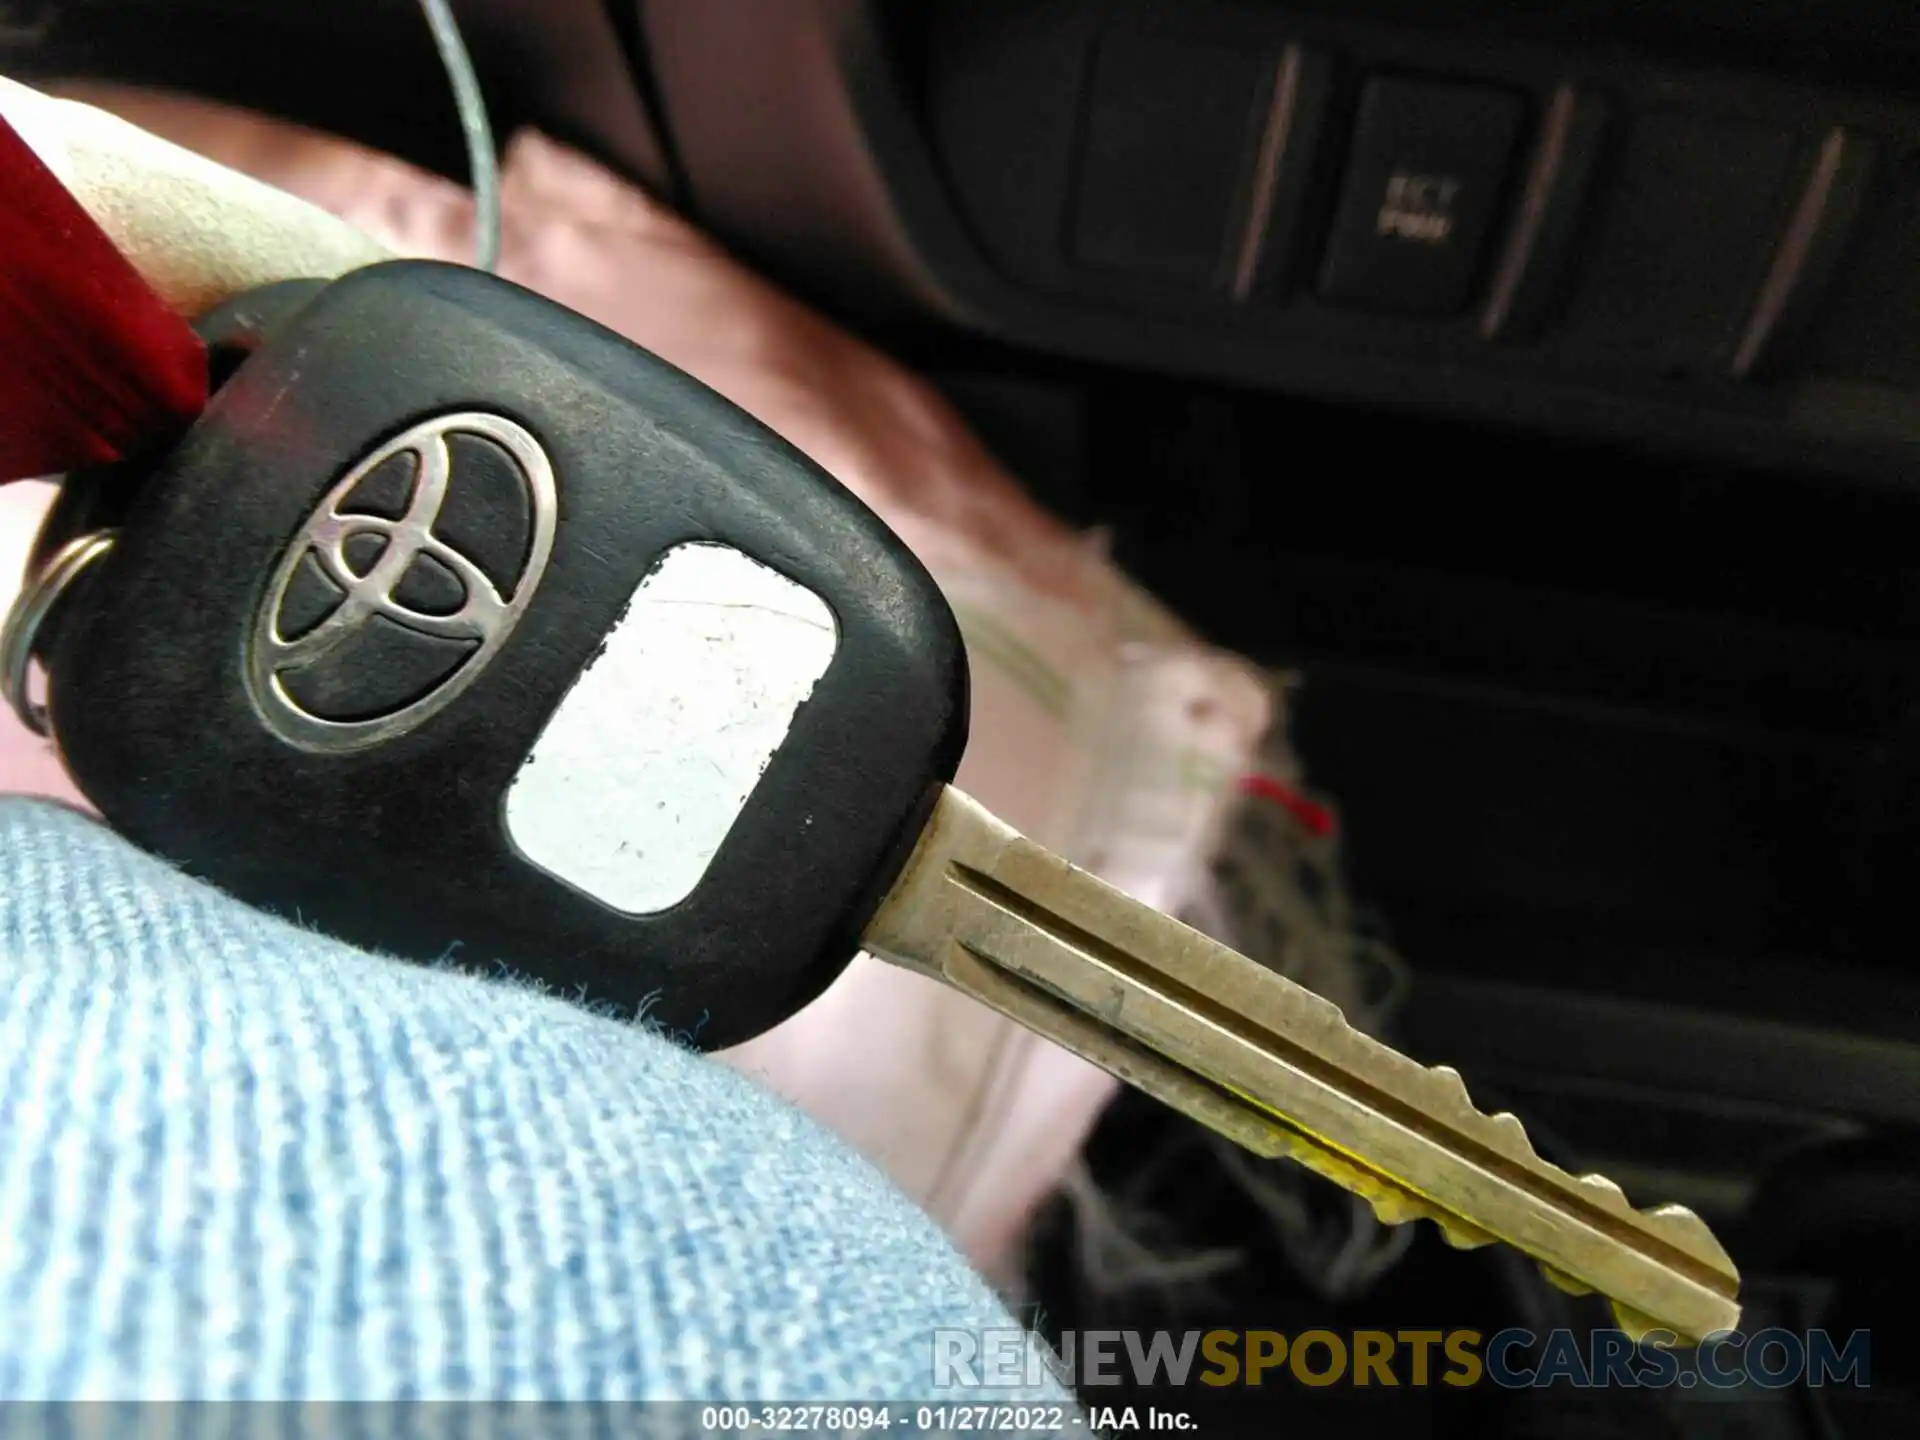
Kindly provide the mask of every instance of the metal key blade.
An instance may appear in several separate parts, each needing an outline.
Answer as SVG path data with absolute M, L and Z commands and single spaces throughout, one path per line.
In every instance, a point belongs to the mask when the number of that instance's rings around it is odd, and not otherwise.
M 1459 1247 L 1504 1241 L 1537 1259 L 1557 1285 L 1608 1296 L 1623 1328 L 1637 1335 L 1665 1330 L 1688 1344 L 1738 1324 L 1738 1272 L 1702 1221 L 1679 1206 L 1636 1211 L 1617 1186 L 1599 1176 L 1572 1176 L 1538 1157 L 1516 1116 L 1478 1112 L 1456 1071 L 1423 1066 L 1351 1028 L 1335 1005 L 1128 896 L 1021 836 L 959 791 L 949 788 L 863 942 L 871 953 L 946 981 L 1262 1155 L 1289 1155 L 1367 1199 L 1387 1224 L 1429 1217 Z

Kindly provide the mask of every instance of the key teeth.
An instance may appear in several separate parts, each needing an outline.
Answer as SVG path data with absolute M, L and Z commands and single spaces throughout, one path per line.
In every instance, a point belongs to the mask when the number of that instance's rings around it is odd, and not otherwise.
M 1458 1249 L 1474 1249 L 1493 1242 L 1493 1237 L 1446 1214 L 1422 1198 L 1379 1179 L 1376 1175 L 1353 1164 L 1348 1158 L 1303 1134 L 1287 1130 L 1275 1151 L 1366 1200 L 1380 1224 L 1391 1227 L 1426 1219 L 1435 1223 L 1448 1243 Z
M 1616 1301 L 1610 1301 L 1609 1306 L 1617 1327 L 1627 1335 L 1630 1340 L 1637 1344 L 1644 1340 L 1651 1334 L 1657 1333 L 1669 1339 L 1674 1338 L 1674 1332 L 1653 1318 Z
M 1594 1293 L 1592 1287 L 1576 1279 L 1558 1268 L 1542 1263 L 1539 1267 L 1546 1281 L 1555 1289 L 1572 1296 L 1586 1296 Z
M 1384 1090 L 1489 1152 L 1577 1196 L 1593 1207 L 1651 1234 L 1737 1283 L 1737 1274 L 1725 1252 L 1699 1217 L 1675 1205 L 1638 1212 L 1618 1185 L 1599 1175 L 1575 1176 L 1539 1155 L 1520 1118 L 1510 1113 L 1485 1114 L 1476 1107 L 1463 1077 L 1451 1066 L 1425 1067 L 1354 1028 L 1334 1001 L 1293 986 L 1292 1009 L 1249 1012 L 1305 1050 L 1352 1073 L 1377 1076 Z M 1437 1205 L 1382 1179 L 1329 1146 L 1303 1135 L 1288 1150 L 1311 1168 L 1369 1200 L 1383 1224 L 1400 1224 L 1422 1216 L 1436 1221 L 1449 1243 L 1467 1249 L 1491 1243 L 1493 1236 Z M 1263 980 L 1273 977 L 1249 959 L 1208 941 L 1208 963 L 1232 972 L 1257 972 Z M 1067 863 L 1022 840 L 1023 854 L 1037 863 L 1070 870 Z
M 1667 1241 L 1691 1255 L 1731 1274 L 1736 1273 L 1731 1257 L 1702 1219 L 1690 1209 L 1676 1204 L 1665 1204 L 1639 1212 L 1646 1223 L 1662 1235 Z
M 1449 1121 L 1507 1159 L 1562 1180 L 1597 1207 L 1624 1218 L 1630 1218 L 1693 1257 L 1731 1275 L 1735 1273 L 1730 1258 L 1702 1220 L 1684 1207 L 1669 1205 L 1637 1211 L 1620 1185 L 1595 1172 L 1576 1176 L 1546 1161 L 1535 1149 L 1523 1122 L 1513 1112 L 1483 1113 L 1475 1107 L 1463 1077 L 1451 1066 L 1439 1065 L 1422 1071 L 1426 1092 L 1419 1097 L 1429 1111 Z M 1474 1249 L 1494 1242 L 1494 1236 L 1429 1203 L 1399 1189 L 1369 1186 L 1364 1192 L 1381 1224 L 1396 1225 L 1422 1218 L 1433 1220 L 1448 1244 L 1456 1249 Z M 1342 1159 L 1338 1167 L 1348 1178 L 1314 1167 L 1352 1188 L 1353 1167 Z M 1327 1004 L 1333 1022 L 1346 1025 L 1337 1007 Z M 1565 1288 L 1581 1284 L 1570 1277 L 1561 1275 Z
M 1432 1221 L 1448 1245 L 1457 1250 L 1473 1250 L 1494 1243 L 1494 1237 L 1444 1212 L 1418 1196 L 1377 1182 L 1341 1162 L 1335 1162 L 1345 1175 L 1335 1174 L 1333 1168 L 1307 1160 L 1296 1151 L 1295 1157 L 1326 1177 L 1344 1185 L 1367 1200 L 1377 1221 L 1388 1228 L 1424 1220 Z
M 1632 1209 L 1631 1204 L 1622 1187 L 1604 1175 L 1592 1172 L 1588 1172 L 1575 1177 L 1575 1184 L 1592 1198 L 1611 1210 Z
M 1479 1249 L 1495 1243 L 1495 1236 L 1450 1216 L 1430 1214 L 1446 1244 L 1455 1250 L 1468 1251 Z
M 1427 1074 L 1431 1079 L 1433 1093 L 1432 1099 L 1437 1104 L 1441 1102 L 1458 1114 L 1477 1115 L 1477 1110 L 1461 1074 L 1451 1066 L 1439 1065 L 1428 1068 Z
M 1402 1192 L 1383 1190 L 1378 1193 L 1368 1197 L 1375 1217 L 1382 1224 L 1390 1227 L 1410 1223 L 1422 1218 L 1429 1218 L 1432 1214 L 1430 1208 Z
M 1440 1065 L 1425 1071 L 1431 1079 L 1431 1106 L 1444 1109 L 1459 1127 L 1508 1159 L 1565 1180 L 1598 1207 L 1625 1218 L 1631 1218 L 1695 1258 L 1729 1274 L 1735 1274 L 1730 1257 L 1701 1219 L 1686 1208 L 1672 1204 L 1636 1211 L 1622 1187 L 1603 1175 L 1592 1173 L 1575 1176 L 1543 1159 L 1535 1149 L 1522 1121 L 1509 1111 L 1490 1115 L 1477 1111 L 1461 1075 L 1451 1067 Z M 1434 1216 L 1444 1231 L 1459 1222 Z M 1457 1243 L 1450 1232 L 1449 1243 Z
M 1620 1185 L 1602 1175 L 1590 1173 L 1578 1177 L 1577 1183 L 1591 1197 L 1610 1210 L 1635 1216 L 1646 1228 L 1694 1258 L 1730 1274 L 1735 1273 L 1731 1258 L 1706 1224 L 1692 1210 L 1670 1203 L 1636 1211 Z
M 1495 1243 L 1495 1237 L 1405 1192 L 1383 1191 L 1368 1196 L 1376 1220 L 1389 1227 L 1425 1220 L 1432 1221 L 1447 1245 L 1455 1250 L 1470 1251 Z
M 1482 1142 L 1506 1157 L 1531 1167 L 1542 1163 L 1519 1117 L 1506 1111 L 1490 1115 L 1479 1110 L 1462 1076 L 1451 1066 L 1439 1065 L 1426 1069 L 1433 1090 L 1429 1100 L 1430 1108 L 1442 1110 L 1449 1120 L 1476 1135 Z
M 1489 1128 L 1489 1139 L 1497 1143 L 1497 1148 L 1508 1157 L 1525 1162 L 1531 1157 L 1536 1158 L 1530 1139 L 1520 1118 L 1515 1113 L 1503 1111 L 1492 1116 Z

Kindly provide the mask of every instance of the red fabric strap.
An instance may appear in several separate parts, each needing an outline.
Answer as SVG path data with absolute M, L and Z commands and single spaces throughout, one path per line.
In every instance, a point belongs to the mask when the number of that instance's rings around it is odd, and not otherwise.
M 4 118 L 0 118 L 0 483 L 112 461 L 172 438 L 198 415 L 208 399 L 205 349 L 189 325 L 160 299 L 81 206 Z
M 1330 808 L 1305 796 L 1272 776 L 1262 773 L 1243 776 L 1240 783 L 1241 793 L 1277 806 L 1286 812 L 1313 837 L 1323 839 L 1331 837 L 1337 828 L 1337 820 Z

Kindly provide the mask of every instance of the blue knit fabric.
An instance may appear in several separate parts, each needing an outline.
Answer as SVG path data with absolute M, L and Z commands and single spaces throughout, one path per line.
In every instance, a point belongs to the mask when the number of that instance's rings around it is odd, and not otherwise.
M 132 849 L 92 821 L 42 802 L 0 802 L 0 1398 L 928 1399 L 934 1328 L 991 1329 L 1014 1322 L 935 1228 L 877 1172 L 805 1117 L 729 1070 L 645 1031 L 512 984 L 374 958 L 253 912 Z

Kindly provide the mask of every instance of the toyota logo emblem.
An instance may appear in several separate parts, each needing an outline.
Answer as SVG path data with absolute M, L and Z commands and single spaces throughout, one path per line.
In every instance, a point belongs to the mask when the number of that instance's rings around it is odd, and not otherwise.
M 539 584 L 551 554 L 558 501 L 552 465 L 528 430 L 496 414 L 469 412 L 438 417 L 410 428 L 364 457 L 333 487 L 297 532 L 273 574 L 255 619 L 246 674 L 253 702 L 269 728 L 288 744 L 328 753 L 365 748 L 408 732 L 438 713 L 474 682 L 511 634 Z

